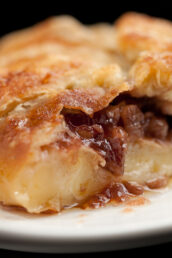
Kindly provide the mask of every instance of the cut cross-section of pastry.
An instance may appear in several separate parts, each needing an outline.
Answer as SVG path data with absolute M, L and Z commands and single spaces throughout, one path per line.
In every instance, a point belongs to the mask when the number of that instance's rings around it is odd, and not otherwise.
M 164 186 L 172 175 L 172 118 L 172 86 L 171 75 L 172 60 L 170 52 L 163 52 L 164 39 L 159 39 L 158 47 L 152 49 L 146 45 L 143 35 L 139 41 L 125 40 L 128 33 L 136 35 L 136 31 L 143 34 L 147 33 L 152 42 L 159 30 L 167 27 L 165 35 L 172 35 L 172 27 L 171 23 L 137 14 L 128 14 L 119 19 L 115 30 L 113 25 L 101 24 L 90 26 L 84 26 L 71 17 L 52 18 L 31 28 L 5 36 L 0 42 L 0 202 L 4 204 L 23 207 L 30 213 L 38 213 L 48 211 L 58 212 L 64 208 L 88 203 L 96 197 L 102 202 L 108 202 L 111 197 L 120 201 L 125 200 L 125 196 L 131 196 L 143 193 L 143 187 L 156 188 Z

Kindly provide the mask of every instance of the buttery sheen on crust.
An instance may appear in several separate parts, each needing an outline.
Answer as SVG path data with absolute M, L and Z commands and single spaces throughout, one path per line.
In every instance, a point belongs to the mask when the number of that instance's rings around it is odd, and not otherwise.
M 119 177 L 107 170 L 105 158 L 97 151 L 89 145 L 80 140 L 67 124 L 63 114 L 64 110 L 81 112 L 91 117 L 97 112 L 105 108 L 122 94 L 127 94 L 134 98 L 150 97 L 163 115 L 172 115 L 172 23 L 138 14 L 130 13 L 121 17 L 115 25 L 101 24 L 89 26 L 84 26 L 71 17 L 65 16 L 49 19 L 28 29 L 5 36 L 0 42 L 0 196 L 0 201 L 4 204 L 24 207 L 28 212 L 37 213 L 49 210 L 59 211 L 65 207 L 82 203 L 92 196 L 100 192 L 106 187 L 119 179 Z M 172 162 L 171 158 L 172 142 L 152 139 L 139 138 L 132 141 L 129 137 L 127 150 L 125 158 L 123 179 L 143 184 L 150 179 L 172 175 Z

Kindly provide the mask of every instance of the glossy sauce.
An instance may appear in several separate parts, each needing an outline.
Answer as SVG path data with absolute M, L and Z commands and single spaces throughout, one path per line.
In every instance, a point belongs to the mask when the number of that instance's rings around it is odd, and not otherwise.
M 154 182 L 148 186 L 148 185 L 147 181 L 144 185 L 137 184 L 139 183 L 133 182 L 123 181 L 115 182 L 103 189 L 101 193 L 95 195 L 78 207 L 80 207 L 84 209 L 91 208 L 98 208 L 103 207 L 109 203 L 118 204 L 124 203 L 128 206 L 138 206 L 143 205 L 150 202 L 149 201 L 149 200 L 144 197 L 142 193 L 147 192 L 157 189 L 163 188 L 167 186 L 168 182 L 167 178 L 163 177 L 160 177 L 151 181 Z

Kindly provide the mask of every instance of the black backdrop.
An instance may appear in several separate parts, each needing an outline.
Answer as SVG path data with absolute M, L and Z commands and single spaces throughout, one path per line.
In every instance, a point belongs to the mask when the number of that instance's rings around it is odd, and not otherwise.
M 69 14 L 74 16 L 84 23 L 93 23 L 101 21 L 112 22 L 123 13 L 127 11 L 135 11 L 172 20 L 172 2 L 160 1 L 149 1 L 147 4 L 144 0 L 140 1 L 122 1 L 120 0 L 116 1 L 112 0 L 94 1 L 70 1 L 58 0 L 50 1 L 52 0 L 41 1 L 37 0 L 33 1 L 29 0 L 17 1 L 14 0 L 10 1 L 4 0 L 0 0 L 0 35 L 2 35 L 14 30 L 15 30 L 29 26 L 50 16 L 55 15 L 65 14 Z

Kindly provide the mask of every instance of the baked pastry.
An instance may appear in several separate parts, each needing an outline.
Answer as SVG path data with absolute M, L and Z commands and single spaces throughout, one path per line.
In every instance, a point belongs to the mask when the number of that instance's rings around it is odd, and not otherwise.
M 64 16 L 49 19 L 28 29 L 10 34 L 2 38 L 0 42 L 0 189 L 0 201 L 6 205 L 21 206 L 31 213 L 38 213 L 46 211 L 59 211 L 64 208 L 76 205 L 83 205 L 91 199 L 104 203 L 115 197 L 119 200 L 124 200 L 127 195 L 142 194 L 144 185 L 154 188 L 161 187 L 172 174 L 172 161 L 171 157 L 172 145 L 171 117 L 172 113 L 172 47 L 172 23 L 140 14 L 129 13 L 121 17 L 114 25 L 100 24 L 89 26 L 82 25 L 72 17 Z

